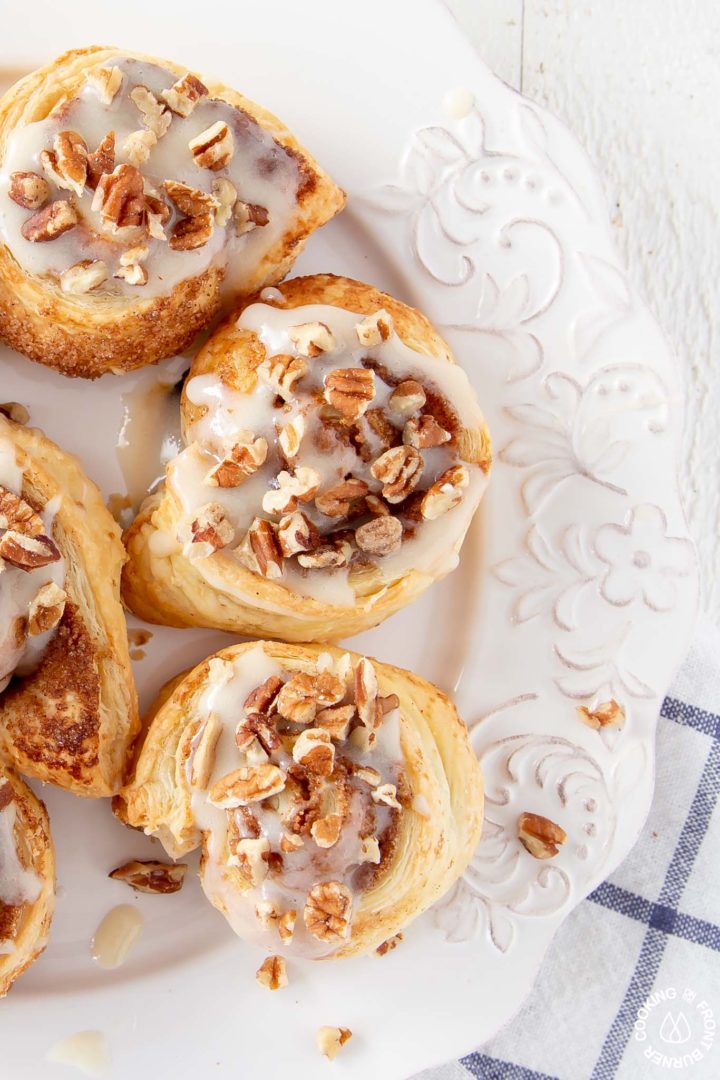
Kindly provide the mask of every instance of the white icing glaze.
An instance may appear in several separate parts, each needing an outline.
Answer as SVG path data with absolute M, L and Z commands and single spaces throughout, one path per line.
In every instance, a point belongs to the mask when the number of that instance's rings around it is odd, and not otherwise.
M 102 1032 L 90 1030 L 74 1034 L 53 1044 L 46 1054 L 46 1061 L 70 1066 L 91 1077 L 101 1078 L 109 1075 L 111 1062 L 109 1046 L 107 1038 Z
M 20 859 L 16 833 L 17 817 L 16 804 L 11 802 L 0 811 L 0 904 L 15 906 L 35 902 L 42 888 L 41 879 L 34 871 L 25 867 Z M 12 941 L 0 941 L 0 954 L 5 954 L 13 951 L 14 946 Z M 2 779 L 0 775 L 0 787 L 2 787 Z
M 43 585 L 53 582 L 62 588 L 65 580 L 65 563 L 63 558 L 45 567 L 25 572 L 0 559 L 0 693 L 4 689 L 14 673 L 20 675 L 27 674 L 36 667 L 55 631 L 50 631 L 36 636 L 19 639 L 16 633 L 16 621 L 26 616 L 31 602 Z M 16 463 L 15 449 L 10 439 L 0 437 L 0 486 L 17 494 L 22 495 L 22 471 Z M 45 534 L 52 537 L 54 519 L 60 505 L 60 495 L 47 503 L 40 514 L 45 526 Z
M 118 968 L 124 964 L 129 954 L 141 935 L 144 923 L 144 917 L 138 909 L 128 904 L 113 907 L 103 918 L 96 931 L 91 944 L 92 956 L 99 966 L 108 970 Z
M 394 333 L 378 347 L 360 346 L 355 328 L 361 316 L 329 305 L 312 305 L 283 311 L 259 302 L 244 310 L 238 325 L 256 332 L 269 355 L 298 353 L 289 336 L 290 327 L 309 322 L 322 322 L 330 328 L 335 340 L 335 348 L 309 361 L 309 372 L 293 386 L 293 399 L 278 409 L 274 390 L 260 381 L 252 394 L 242 394 L 227 387 L 213 374 L 195 376 L 185 386 L 189 402 L 206 408 L 205 414 L 185 434 L 190 444 L 169 466 L 166 481 L 181 503 L 186 523 L 192 520 L 195 510 L 211 501 L 221 504 L 236 533 L 232 543 L 222 552 L 196 562 L 197 569 L 209 582 L 220 579 L 218 560 L 238 557 L 231 550 L 241 542 L 254 517 L 272 517 L 262 511 L 262 498 L 284 465 L 278 455 L 278 430 L 302 413 L 306 428 L 294 465 L 314 469 L 320 478 L 320 494 L 351 474 L 365 481 L 373 494 L 382 488 L 353 446 L 337 441 L 329 452 L 315 442 L 322 427 L 316 400 L 328 372 L 340 368 L 358 368 L 368 359 L 387 370 L 396 383 L 408 379 L 416 380 L 450 404 L 463 428 L 478 429 L 483 420 L 473 392 L 463 368 L 413 351 Z M 382 578 L 380 588 L 390 585 L 413 568 L 438 577 L 456 566 L 460 544 L 488 481 L 480 466 L 466 463 L 470 482 L 460 503 L 437 519 L 415 523 L 398 551 L 372 560 Z M 281 583 L 296 592 L 335 605 L 354 606 L 355 600 L 351 569 L 305 570 L 293 559 L 285 559 Z M 265 438 L 270 448 L 266 463 L 237 488 L 209 488 L 204 477 L 245 432 Z M 460 460 L 451 444 L 422 450 L 424 466 L 420 489 L 428 488 L 446 470 Z M 329 519 L 310 502 L 299 507 L 323 534 L 348 524 Z M 393 388 L 376 374 L 372 408 L 385 410 Z M 384 447 L 364 419 L 363 432 L 376 457 Z
M 250 693 L 272 675 L 287 679 L 292 675 L 266 654 L 260 643 L 230 662 L 215 659 L 210 684 L 200 697 L 197 712 L 202 722 L 193 740 L 185 774 L 192 793 L 191 803 L 195 825 L 204 835 L 207 853 L 201 873 L 202 886 L 212 903 L 221 910 L 237 934 L 245 939 L 255 941 L 274 951 L 280 948 L 285 954 L 319 958 L 335 952 L 340 944 L 320 941 L 306 930 L 302 914 L 308 890 L 319 881 L 339 881 L 353 892 L 353 908 L 359 895 L 357 875 L 361 859 L 360 831 L 368 805 L 375 811 L 375 835 L 380 836 L 390 823 L 391 811 L 383 804 L 374 805 L 369 794 L 371 789 L 360 780 L 351 779 L 353 794 L 340 837 L 332 847 L 323 849 L 308 835 L 297 852 L 283 853 L 283 871 L 268 874 L 259 886 L 242 891 L 228 879 L 225 862 L 229 812 L 209 804 L 206 791 L 193 786 L 191 777 L 195 752 L 203 733 L 204 723 L 211 715 L 221 721 L 222 728 L 208 787 L 247 762 L 235 743 L 235 730 L 243 715 L 243 703 Z M 368 765 L 380 772 L 384 782 L 397 782 L 401 770 L 400 715 L 397 709 L 387 714 L 377 734 L 377 743 L 371 752 L 361 751 L 347 741 L 336 744 L 336 752 L 358 765 Z M 291 941 L 281 941 L 275 928 L 264 929 L 256 916 L 256 904 L 267 901 L 280 913 L 295 909 L 298 916 Z M 265 802 L 248 806 L 260 825 L 260 836 L 268 839 L 271 851 L 277 852 L 284 827 L 280 815 Z M 281 745 L 268 760 L 284 769 L 294 764 L 289 754 Z M 332 659 L 326 656 L 326 666 L 332 668 Z M 318 671 L 324 666 L 322 656 L 318 663 Z M 242 818 L 237 821 L 242 832 Z
M 457 87 L 448 91 L 443 98 L 443 105 L 446 115 L 452 119 L 461 120 L 468 116 L 472 109 L 474 102 L 474 94 L 467 88 Z
M 0 173 L 0 237 L 26 272 L 55 278 L 82 259 L 103 260 L 109 269 L 109 278 L 93 293 L 110 293 L 138 300 L 169 293 L 181 280 L 203 273 L 211 264 L 226 267 L 225 286 L 231 293 L 286 231 L 294 209 L 300 178 L 296 160 L 246 114 L 219 100 L 204 97 L 186 119 L 175 114 L 166 133 L 160 137 L 139 171 L 161 193 L 164 180 L 175 180 L 210 194 L 213 180 L 224 178 L 233 184 L 241 200 L 267 209 L 269 223 L 238 237 L 231 214 L 227 225 L 216 226 L 209 241 L 197 250 L 173 251 L 167 242 L 150 236 L 141 237 L 150 250 L 144 264 L 150 278 L 142 288 L 113 277 L 123 252 L 138 243 L 137 235 L 121 241 L 101 230 L 100 212 L 92 209 L 94 191 L 86 186 L 81 197 L 51 185 L 51 199 L 72 199 L 82 216 L 81 224 L 49 242 L 32 242 L 22 238 L 21 227 L 33 214 L 7 197 L 12 173 L 30 171 L 45 177 L 40 161 L 41 150 L 51 149 L 57 133 L 70 130 L 81 134 L 92 153 L 109 131 L 115 131 L 115 165 L 129 162 L 123 147 L 128 134 L 144 130 L 142 114 L 129 95 L 135 87 L 145 86 L 157 96 L 176 82 L 176 76 L 159 66 L 119 56 L 107 62 L 106 67 L 118 66 L 123 73 L 122 86 L 110 104 L 104 104 L 91 84 L 87 82 L 78 95 L 47 118 L 15 129 L 11 134 Z M 219 120 L 228 124 L 234 138 L 234 154 L 226 167 L 216 171 L 198 167 L 187 144 Z M 174 209 L 165 231 L 168 235 L 180 216 Z

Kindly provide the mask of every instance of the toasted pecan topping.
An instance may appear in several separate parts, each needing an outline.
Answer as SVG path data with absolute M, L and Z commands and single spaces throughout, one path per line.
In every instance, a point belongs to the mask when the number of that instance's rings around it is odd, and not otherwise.
M 422 409 L 426 402 L 426 395 L 422 385 L 415 380 L 405 380 L 395 388 L 389 398 L 388 404 L 389 410 L 402 419 L 406 419 Z
M 277 537 L 283 556 L 290 557 L 296 554 L 313 550 L 320 545 L 320 535 L 317 529 L 302 511 L 295 511 L 282 517 L 277 530 Z
M 91 190 L 95 191 L 102 175 L 113 172 L 115 164 L 115 131 L 109 131 L 94 152 L 88 154 L 87 161 L 87 173 L 86 184 Z
M 129 164 L 120 164 L 110 173 L 103 174 L 98 181 L 92 204 L 92 210 L 99 211 L 107 225 L 112 229 L 142 226 L 145 219 L 146 208 L 142 175 L 136 167 Z
M 44 525 L 42 519 L 22 497 L 0 485 L 0 529 L 11 529 L 29 536 L 39 536 L 44 533 Z
M 203 549 L 187 552 L 191 556 L 204 557 L 229 545 L 233 539 L 234 533 L 233 527 L 227 518 L 223 507 L 217 503 L 208 503 L 198 510 L 195 517 L 190 526 L 191 542 L 191 548 Z
M 403 442 L 407 445 L 422 449 L 440 446 L 452 439 L 451 433 L 440 426 L 433 416 L 425 414 L 417 418 L 412 418 L 407 421 L 403 430 Z
M 79 218 L 75 208 L 69 201 L 55 201 L 44 207 L 23 223 L 21 233 L 24 239 L 34 243 L 47 242 L 54 240 L 77 225 Z
M 330 371 L 325 377 L 324 398 L 347 421 L 357 421 L 367 410 L 375 395 L 374 372 L 365 368 L 340 368 Z
M 266 513 L 283 515 L 294 511 L 297 507 L 298 501 L 305 502 L 311 501 L 317 493 L 320 482 L 320 476 L 314 469 L 307 467 L 298 467 L 292 474 L 284 470 L 279 473 L 276 479 L 278 487 L 266 492 L 262 500 L 262 508 Z
M 335 1058 L 344 1044 L 352 1037 L 352 1031 L 344 1027 L 337 1027 L 323 1026 L 318 1031 L 316 1037 L 316 1041 L 318 1048 L 322 1054 L 330 1060 Z
M 45 535 L 31 536 L 12 530 L 8 530 L 0 538 L 0 557 L 17 568 L 27 572 L 33 570 L 44 567 L 61 559 L 61 554 L 52 539 Z
M 386 450 L 371 466 L 371 472 L 374 478 L 383 483 L 382 494 L 389 503 L 399 503 L 414 491 L 421 479 L 424 465 L 422 456 L 415 448 L 403 445 Z
M 284 683 L 280 676 L 270 676 L 250 693 L 245 700 L 243 706 L 246 715 L 258 713 L 266 714 L 270 712 Z
M 269 214 L 266 208 L 255 204 L 250 204 L 238 199 L 233 206 L 233 216 L 236 233 L 240 236 L 267 225 L 269 221 Z
M 185 118 L 191 114 L 198 102 L 209 93 L 207 87 L 193 74 L 189 73 L 161 93 L 161 97 L 173 112 Z
M 335 749 L 329 733 L 319 728 L 311 728 L 300 733 L 293 747 L 293 758 L 296 763 L 301 765 L 310 772 L 324 776 L 330 776 L 334 768 L 335 754 Z
M 349 889 L 338 881 L 319 882 L 309 891 L 303 914 L 306 927 L 311 934 L 320 940 L 334 942 L 343 940 L 348 936 L 352 912 L 352 895 Z
M 335 339 L 328 326 L 324 323 L 317 321 L 291 326 L 288 331 L 290 338 L 300 355 L 310 358 L 315 358 L 324 352 L 331 351 L 335 346 Z
M 190 141 L 188 145 L 196 165 L 200 168 L 205 168 L 215 171 L 222 169 L 228 164 L 234 153 L 234 142 L 232 134 L 227 124 L 223 121 L 217 121 Z
M 324 542 L 310 552 L 298 554 L 298 563 L 305 568 L 341 568 L 349 565 L 353 552 L 352 544 L 343 537 L 335 537 L 331 536 L 325 538 Z
M 257 372 L 259 378 L 287 401 L 292 398 L 294 384 L 308 373 L 307 361 L 302 357 L 294 357 L 287 354 L 278 354 L 268 358 L 259 365 Z
M 108 279 L 108 270 L 106 264 L 100 260 L 82 260 L 60 274 L 60 284 L 62 291 L 71 294 L 84 294 L 97 288 Z
M 526 812 L 521 814 L 518 820 L 518 837 L 527 851 L 537 859 L 548 859 L 558 854 L 560 846 L 564 844 L 567 838 L 567 834 L 562 828 L 543 816 Z
M 267 458 L 268 446 L 266 439 L 261 437 L 256 439 L 251 437 L 246 441 L 237 443 L 222 461 L 211 469 L 205 478 L 205 484 L 222 488 L 232 488 L 237 487 L 262 466 Z
M 238 550 L 241 561 L 253 571 L 269 579 L 277 579 L 281 577 L 283 572 L 283 552 L 277 534 L 277 527 L 272 523 L 262 518 L 255 518 Z
M 8 195 L 13 201 L 25 209 L 38 210 L 46 203 L 50 195 L 50 189 L 46 180 L 34 172 L 15 172 L 11 174 Z
M 314 674 L 301 672 L 294 675 L 284 685 L 276 701 L 276 706 L 281 715 L 287 719 L 296 723 L 309 724 L 314 720 L 318 710 L 339 703 L 345 695 L 345 684 L 336 676 L 330 672 L 321 672 Z
M 159 102 L 153 93 L 146 86 L 137 86 L 130 92 L 130 98 L 137 107 L 142 116 L 143 122 L 146 129 L 155 136 L 155 142 L 165 135 L 172 121 L 172 115 L 165 103 Z
M 40 588 L 29 606 L 27 630 L 29 636 L 33 637 L 54 629 L 59 623 L 63 616 L 67 599 L 67 593 L 54 582 L 48 582 Z
M 360 344 L 366 347 L 372 347 L 379 346 L 390 337 L 393 327 L 392 318 L 384 309 L 380 309 L 374 313 L 365 317 L 356 326 L 356 333 Z
M 438 480 L 429 488 L 423 497 L 421 504 L 422 517 L 429 520 L 435 520 L 459 504 L 469 483 L 469 474 L 467 468 L 462 465 L 455 465 L 442 474 Z
M 359 527 L 355 532 L 355 540 L 359 548 L 366 553 L 379 556 L 386 556 L 393 553 L 399 549 L 402 543 L 403 528 L 399 520 L 391 516 L 379 516 Z
M 336 518 L 347 516 L 350 510 L 351 503 L 365 496 L 368 491 L 368 485 L 362 480 L 354 477 L 350 477 L 319 494 L 315 497 L 315 504 L 318 510 L 326 516 Z
M 597 706 L 594 710 L 584 706 L 578 706 L 576 710 L 579 717 L 584 723 L 595 729 L 610 727 L 619 727 L 623 725 L 626 718 L 624 709 L 614 698 Z
M 272 991 L 275 991 L 288 985 L 288 980 L 285 961 L 282 957 L 274 955 L 265 959 L 256 973 L 256 980 L 262 986 Z
M 113 879 L 122 881 L 140 892 L 162 894 L 168 894 L 177 892 L 182 888 L 188 868 L 187 864 L 181 863 L 166 863 L 149 860 L 132 860 L 110 872 L 109 877 Z
M 212 181 L 212 193 L 216 202 L 215 213 L 215 222 L 218 227 L 223 227 L 227 224 L 231 217 L 233 208 L 237 201 L 237 191 L 234 185 L 228 180 L 224 178 L 217 178 Z
M 240 768 L 220 778 L 209 790 L 208 802 L 225 810 L 263 800 L 281 792 L 285 786 L 285 773 L 277 766 L 270 764 L 259 764 L 261 765 Z

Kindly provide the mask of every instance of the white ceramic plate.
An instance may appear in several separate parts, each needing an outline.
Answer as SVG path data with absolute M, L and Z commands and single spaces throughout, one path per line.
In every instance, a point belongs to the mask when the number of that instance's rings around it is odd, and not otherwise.
M 480 394 L 498 454 L 492 483 L 455 574 L 421 601 L 352 645 L 415 670 L 454 693 L 486 772 L 486 831 L 471 868 L 447 900 L 408 931 L 402 945 L 388 956 L 322 966 L 291 964 L 289 989 L 272 996 L 254 984 L 260 953 L 236 940 L 192 879 L 177 896 L 137 897 L 106 873 L 128 857 L 157 854 L 157 845 L 114 822 L 107 803 L 88 803 L 45 788 L 57 845 L 60 896 L 48 951 L 0 1005 L 3 1076 L 31 1080 L 59 1075 L 42 1057 L 50 1043 L 79 1030 L 96 1029 L 108 1036 L 115 1078 L 316 1076 L 323 1067 L 313 1043 L 317 1026 L 340 1023 L 356 1033 L 335 1067 L 346 1077 L 398 1078 L 473 1049 L 516 1012 L 560 921 L 630 850 L 646 815 L 653 784 L 653 734 L 660 701 L 688 641 L 696 598 L 694 562 L 675 487 L 676 445 L 682 405 L 667 343 L 617 263 L 599 186 L 581 150 L 560 124 L 501 84 L 482 66 L 439 3 L 333 2 L 197 3 L 58 6 L 37 0 L 29 16 L 20 0 L 5 1 L 0 63 L 25 70 L 75 44 L 101 42 L 137 48 L 211 71 L 279 113 L 351 195 L 346 213 L 312 240 L 297 269 L 346 273 L 371 281 L 423 309 L 443 328 Z M 68 381 L 7 352 L 0 365 L 0 399 L 26 402 L 34 423 L 79 457 L 107 494 L 124 490 L 115 448 L 127 394 L 151 373 L 92 384 Z M 136 671 L 143 705 L 169 676 L 228 641 L 220 634 L 157 629 Z M 142 939 L 123 969 L 104 973 L 91 962 L 88 943 L 101 916 L 121 901 L 139 905 L 146 921 Z M 525 809 L 546 815 L 566 828 L 570 839 L 551 863 L 535 861 L 517 844 L 516 817 Z M 628 715 L 623 730 L 600 734 L 579 722 L 575 706 L 618 699 Z M 449 93 L 452 110 L 475 101 L 462 121 L 448 116 Z

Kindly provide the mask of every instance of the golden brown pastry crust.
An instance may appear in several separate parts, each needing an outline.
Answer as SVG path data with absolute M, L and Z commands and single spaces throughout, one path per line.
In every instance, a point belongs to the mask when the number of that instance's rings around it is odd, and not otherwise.
M 22 497 L 39 509 L 59 494 L 62 500 L 54 520 L 53 537 L 65 560 L 67 601 L 63 618 L 37 669 L 27 677 L 15 678 L 0 696 L 0 753 L 22 773 L 56 784 L 76 794 L 96 797 L 113 795 L 122 782 L 126 759 L 139 728 L 136 694 L 129 658 L 125 618 L 119 597 L 120 572 L 125 556 L 118 527 L 103 502 L 99 489 L 86 477 L 77 460 L 35 430 L 19 426 L 0 416 L 0 438 L 9 438 L 15 447 L 17 461 L 24 468 Z
M 357 904 L 349 940 L 333 957 L 338 958 L 368 952 L 390 938 L 441 897 L 463 873 L 480 838 L 483 813 L 483 776 L 468 740 L 467 731 L 453 704 L 441 691 L 413 673 L 373 660 L 381 695 L 398 694 L 401 714 L 401 743 L 407 789 L 391 856 Z M 172 856 L 177 857 L 201 845 L 202 837 L 194 823 L 182 752 L 184 732 L 199 718 L 198 703 L 208 679 L 210 657 L 162 694 L 152 709 L 148 732 L 131 779 L 114 803 L 117 815 L 128 824 L 158 836 Z M 318 655 L 329 652 L 337 661 L 345 650 L 319 645 L 295 645 L 262 641 L 264 651 L 290 671 L 314 671 Z M 254 642 L 228 648 L 215 655 L 230 660 L 257 646 Z
M 41 881 L 41 892 L 33 902 L 12 906 L 0 903 L 0 941 L 11 939 L 14 949 L 7 953 L 0 951 L 0 998 L 6 994 L 15 980 L 44 950 L 54 907 L 55 870 L 54 853 L 47 812 L 44 805 L 12 769 L 0 761 L 0 806 L 7 802 L 7 786 L 12 790 L 12 801 L 16 810 L 15 832 L 18 856 L 24 868 L 33 871 Z
M 57 285 L 24 272 L 5 246 L 0 246 L 0 336 L 12 347 L 66 375 L 95 378 L 107 372 L 129 371 L 185 350 L 199 330 L 206 327 L 221 307 L 222 272 L 212 266 L 200 275 L 180 282 L 169 295 L 131 301 L 92 294 L 77 296 L 64 294 Z M 284 278 L 312 232 L 342 209 L 346 196 L 275 116 L 222 83 L 204 80 L 211 94 L 248 114 L 297 160 L 302 176 L 294 218 L 276 245 L 264 256 L 249 279 L 244 282 L 242 292 L 247 294 Z M 67 52 L 48 65 L 20 80 L 0 101 L 0 163 L 11 134 L 16 127 L 46 117 L 53 108 L 74 95 L 91 69 L 103 66 L 112 56 L 123 55 L 160 64 L 182 79 L 189 68 L 142 54 L 94 46 Z
M 130 609 L 146 621 L 181 627 L 202 626 L 261 637 L 265 636 L 290 641 L 338 640 L 370 629 L 413 601 L 437 578 L 416 568 L 392 583 L 379 585 L 366 579 L 353 607 L 340 607 L 292 591 L 283 584 L 254 574 L 235 561 L 213 557 L 213 568 L 202 573 L 182 552 L 158 555 L 149 542 L 156 531 L 174 534 L 182 512 L 175 495 L 165 488 L 148 500 L 124 536 L 129 558 L 123 573 L 123 598 Z M 330 274 L 296 278 L 282 283 L 283 310 L 313 304 L 329 304 L 366 315 L 383 308 L 391 314 L 398 335 L 408 347 L 447 362 L 455 362 L 447 345 L 423 314 L 367 284 Z M 254 295 L 215 333 L 195 357 L 189 377 L 213 372 L 227 385 L 241 392 L 252 392 L 257 380 L 255 372 L 266 353 L 255 333 L 236 327 L 238 314 L 259 298 Z M 485 426 L 467 434 L 460 447 L 463 460 L 479 463 L 487 474 L 492 457 L 490 434 Z M 184 424 L 190 424 L 200 412 L 183 396 Z

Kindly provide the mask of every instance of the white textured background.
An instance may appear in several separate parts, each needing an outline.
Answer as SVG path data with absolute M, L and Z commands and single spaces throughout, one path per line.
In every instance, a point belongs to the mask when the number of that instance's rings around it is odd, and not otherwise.
M 507 82 L 564 119 L 580 139 L 603 176 L 617 243 L 635 280 L 673 343 L 689 388 L 681 467 L 681 482 L 690 525 L 701 556 L 704 610 L 720 622 L 720 441 L 720 350 L 714 321 L 720 314 L 720 129 L 717 121 L 720 98 L 720 4 L 705 0 L 445 0 L 487 64 Z

